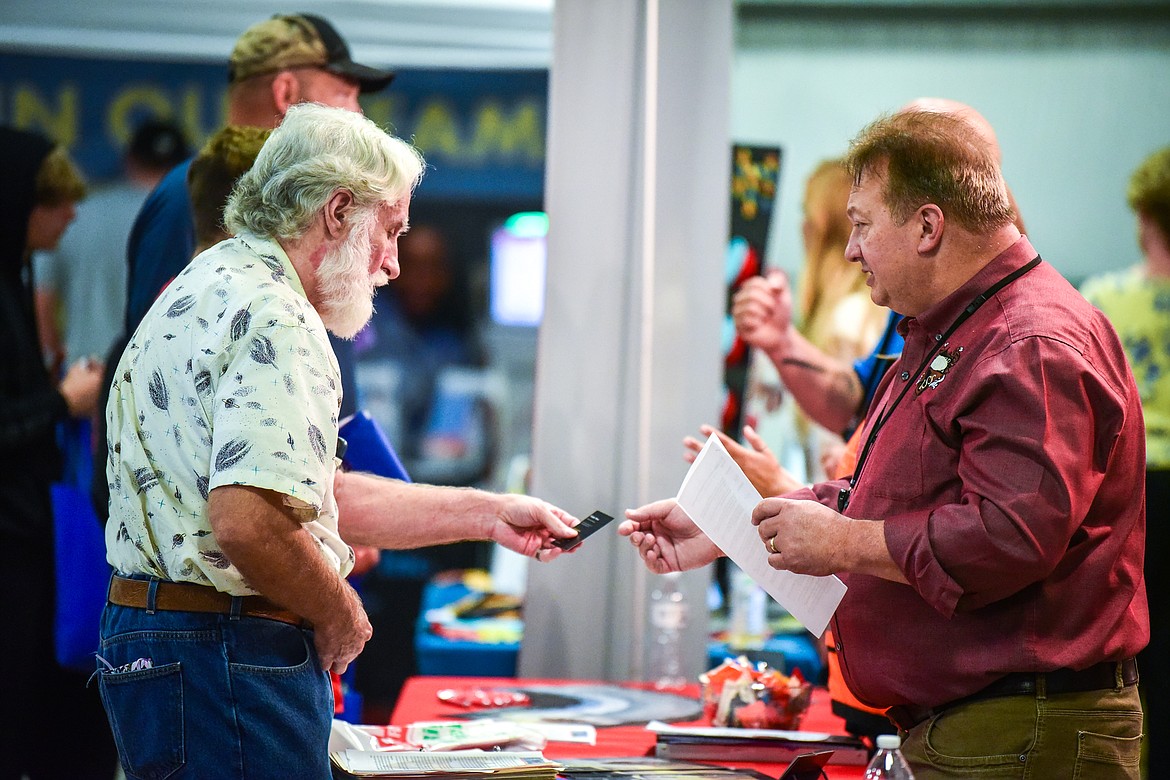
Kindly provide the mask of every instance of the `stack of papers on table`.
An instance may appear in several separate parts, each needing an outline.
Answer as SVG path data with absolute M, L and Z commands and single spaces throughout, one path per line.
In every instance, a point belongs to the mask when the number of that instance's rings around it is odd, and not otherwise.
M 547 760 L 540 752 L 506 752 L 470 750 L 439 752 L 388 752 L 347 749 L 331 753 L 332 764 L 345 777 L 388 777 L 404 779 L 425 780 L 438 777 L 483 780 L 491 778 L 523 778 L 527 780 L 554 780 L 561 764 Z
M 626 758 L 567 759 L 559 775 L 562 780 L 774 780 L 769 776 L 755 770 L 679 761 L 673 761 L 651 757 L 632 757 Z
M 803 754 L 816 751 L 834 751 L 827 763 L 865 766 L 869 759 L 869 753 L 863 742 L 852 736 L 816 732 L 722 727 L 676 727 L 658 721 L 647 724 L 647 729 L 657 733 L 655 755 L 665 759 L 731 762 L 789 762 Z
M 403 726 L 390 725 L 380 726 L 353 724 L 334 719 L 328 748 L 334 752 L 350 749 L 379 752 L 390 751 L 410 752 L 422 750 L 441 751 L 476 749 L 504 749 L 522 751 L 538 751 L 543 749 L 549 740 L 595 744 L 596 728 L 582 724 L 522 724 L 515 722 L 487 719 L 475 721 L 419 721 Z

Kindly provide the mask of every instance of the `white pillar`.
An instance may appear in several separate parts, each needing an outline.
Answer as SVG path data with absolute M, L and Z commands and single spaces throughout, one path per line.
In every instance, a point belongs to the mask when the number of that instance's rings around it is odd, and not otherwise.
M 720 332 L 724 306 L 723 266 L 728 227 L 730 172 L 729 105 L 733 13 L 731 0 L 556 0 L 550 86 L 546 200 L 550 221 L 546 307 L 537 353 L 532 491 L 582 516 L 597 508 L 618 516 L 627 507 L 674 495 L 685 472 L 680 440 L 704 422 L 716 422 L 721 398 Z M 522 676 L 624 680 L 641 678 L 647 633 L 645 601 L 654 581 L 628 542 L 607 528 L 572 554 L 547 565 L 530 565 L 525 611 L 526 630 L 518 668 Z M 685 671 L 692 678 L 704 668 L 707 627 L 705 595 L 711 572 L 702 570 L 683 577 L 692 615 L 684 644 Z

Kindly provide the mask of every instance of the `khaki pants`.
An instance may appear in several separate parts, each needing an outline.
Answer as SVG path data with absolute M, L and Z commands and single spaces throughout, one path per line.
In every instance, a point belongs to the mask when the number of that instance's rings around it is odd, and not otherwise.
M 909 733 L 903 735 L 903 751 L 918 780 L 941 778 L 1016 778 L 1030 780 L 1139 778 L 1143 715 L 1136 685 L 1118 689 L 1046 696 L 1042 690 L 1031 696 L 1023 695 L 984 699 L 956 706 L 915 726 Z

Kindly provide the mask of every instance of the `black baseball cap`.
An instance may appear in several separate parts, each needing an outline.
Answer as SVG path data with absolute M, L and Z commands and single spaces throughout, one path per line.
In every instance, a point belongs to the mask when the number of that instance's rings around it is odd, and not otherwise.
M 139 163 L 148 167 L 168 170 L 191 156 L 190 148 L 181 128 L 172 121 L 160 119 L 150 119 L 143 122 L 135 131 L 127 148 L 127 155 Z

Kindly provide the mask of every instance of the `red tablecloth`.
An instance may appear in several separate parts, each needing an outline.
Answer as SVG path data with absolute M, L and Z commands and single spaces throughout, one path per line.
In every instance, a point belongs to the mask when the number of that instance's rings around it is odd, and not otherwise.
M 515 678 L 487 678 L 419 676 L 410 678 L 403 687 L 391 720 L 393 725 L 405 725 L 418 721 L 452 718 L 463 710 L 439 701 L 435 693 L 444 688 L 463 688 L 475 686 L 496 687 L 515 686 L 522 682 L 545 685 L 583 681 L 519 680 Z M 597 745 L 586 745 L 574 743 L 550 742 L 543 752 L 547 757 L 557 759 L 642 756 L 653 755 L 655 735 L 639 725 L 597 728 Z M 843 720 L 831 713 L 828 693 L 825 689 L 814 689 L 811 706 L 802 725 L 804 730 L 844 734 Z M 864 777 L 864 767 L 831 765 L 825 768 L 830 780 L 845 780 Z M 772 777 L 782 774 L 787 765 L 783 763 L 755 763 L 737 762 L 733 765 L 756 769 Z M 683 692 L 699 697 L 699 689 L 697 685 Z M 710 725 L 701 720 L 679 725 Z

